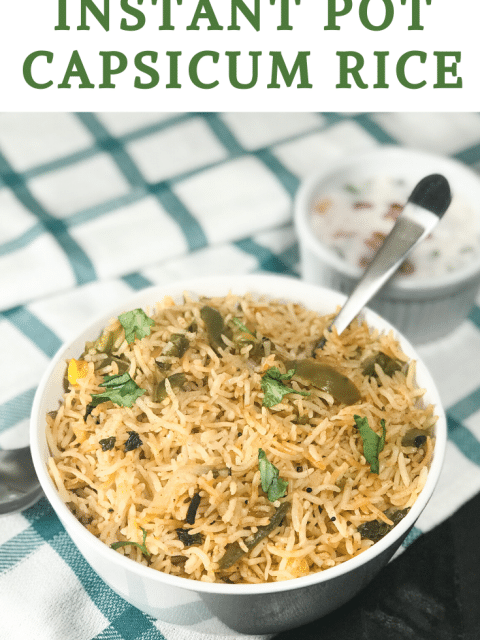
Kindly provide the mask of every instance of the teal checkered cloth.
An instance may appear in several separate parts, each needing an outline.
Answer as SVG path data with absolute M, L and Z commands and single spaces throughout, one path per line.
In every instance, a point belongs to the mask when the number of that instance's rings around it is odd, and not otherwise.
M 266 271 L 299 276 L 297 246 L 292 225 L 292 199 L 300 182 L 313 168 L 328 167 L 332 160 L 384 144 L 398 144 L 446 154 L 480 170 L 480 114 L 193 113 L 177 114 L 78 113 L 0 114 L 0 347 L 2 375 L 0 389 L 0 448 L 20 447 L 28 442 L 28 419 L 36 386 L 54 352 L 92 317 L 120 302 L 134 290 L 190 276 Z M 22 513 L 0 517 L 0 640 L 163 640 L 198 639 L 205 636 L 156 621 L 130 606 L 108 588 L 82 558 L 44 498 Z M 406 544 L 436 526 L 480 490 L 480 308 L 475 306 L 468 319 L 452 336 L 419 349 L 437 382 L 448 414 L 449 436 L 445 466 L 438 488 Z

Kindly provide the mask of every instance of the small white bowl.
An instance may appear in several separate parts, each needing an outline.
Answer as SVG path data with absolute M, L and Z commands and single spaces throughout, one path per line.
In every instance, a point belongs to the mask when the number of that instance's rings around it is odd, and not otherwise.
M 362 181 L 381 175 L 402 179 L 413 188 L 421 178 L 434 173 L 442 173 L 449 181 L 453 195 L 457 194 L 479 215 L 478 232 L 480 234 L 480 177 L 460 162 L 444 157 L 393 146 L 383 146 L 378 149 L 364 154 L 352 156 L 331 165 L 328 171 L 312 175 L 301 184 L 295 199 L 294 221 L 300 248 L 301 274 L 306 281 L 328 287 L 349 294 L 362 274 L 362 269 L 346 262 L 318 239 L 313 230 L 311 218 L 315 202 L 330 190 L 347 181 Z M 474 305 L 480 285 L 480 255 L 471 260 L 466 266 L 437 277 L 427 278 L 394 276 L 368 305 L 389 321 L 414 344 L 420 344 L 444 337 L 463 322 Z
M 119 308 L 114 308 L 60 349 L 45 374 L 37 390 L 32 411 L 30 439 L 35 468 L 44 492 L 74 543 L 95 571 L 117 594 L 142 611 L 160 620 L 204 633 L 229 635 L 246 634 L 270 634 L 296 627 L 321 617 L 345 603 L 363 588 L 392 557 L 428 502 L 439 477 L 446 444 L 446 420 L 435 384 L 415 350 L 403 337 L 397 336 L 406 355 L 417 361 L 416 378 L 419 386 L 426 389 L 425 403 L 434 405 L 438 421 L 435 429 L 436 441 L 433 458 L 425 487 L 405 518 L 381 540 L 360 555 L 336 567 L 293 580 L 266 584 L 244 585 L 211 584 L 164 574 L 135 562 L 114 551 L 89 532 L 74 516 L 60 498 L 47 470 L 48 451 L 45 414 L 57 406 L 63 392 L 62 383 L 67 359 L 78 356 L 83 350 L 85 341 L 97 335 L 111 317 L 131 308 L 151 306 L 168 295 L 180 302 L 184 291 L 207 296 L 222 296 L 231 292 L 241 295 L 249 292 L 271 298 L 297 302 L 322 314 L 333 312 L 345 299 L 341 294 L 286 277 L 263 275 L 248 275 L 234 277 L 226 276 L 198 279 L 142 290 Z M 372 311 L 365 310 L 364 316 L 369 325 L 388 332 L 393 327 Z

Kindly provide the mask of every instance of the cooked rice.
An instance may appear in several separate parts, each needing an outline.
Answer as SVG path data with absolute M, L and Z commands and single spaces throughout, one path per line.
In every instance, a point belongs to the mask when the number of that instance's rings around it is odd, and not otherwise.
M 49 470 L 62 499 L 85 527 L 107 545 L 123 540 L 141 543 L 145 529 L 148 558 L 137 546 L 125 545 L 116 551 L 164 573 L 209 582 L 259 583 L 290 579 L 333 567 L 357 555 L 374 543 L 360 536 L 358 526 L 373 519 L 392 524 L 385 510 L 411 508 L 424 486 L 433 450 L 432 436 L 419 448 L 401 446 L 402 437 L 410 428 L 431 429 L 436 420 L 432 406 L 422 406 L 423 390 L 416 387 L 414 361 L 390 377 L 376 366 L 377 378 L 362 375 L 363 361 L 378 351 L 407 362 L 393 334 L 385 335 L 355 322 L 339 336 L 333 332 L 317 357 L 349 377 L 361 392 L 361 400 L 350 406 L 336 403 L 331 395 L 294 379 L 287 383 L 294 389 L 311 391 L 309 397 L 291 393 L 271 409 L 262 406 L 261 375 L 273 365 L 285 372 L 284 362 L 272 353 L 256 364 L 249 357 L 250 345 L 237 352 L 232 345 L 218 355 L 209 343 L 200 309 L 206 303 L 220 310 L 226 322 L 235 317 L 256 330 L 257 338 L 268 337 L 286 360 L 311 354 L 312 344 L 324 334 L 333 316 L 320 316 L 302 306 L 235 296 L 197 300 L 185 294 L 183 305 L 167 298 L 155 307 L 150 335 L 129 345 L 121 332 L 113 352 L 128 359 L 131 378 L 146 391 L 129 409 L 106 401 L 83 420 L 93 393 L 101 393 L 103 376 L 118 373 L 116 362 L 103 367 L 104 354 L 91 350 L 82 356 L 88 363 L 88 374 L 69 387 L 58 410 L 48 415 Z M 292 506 L 280 526 L 230 568 L 221 570 L 217 566 L 227 545 L 236 541 L 247 551 L 244 541 L 269 521 L 278 506 L 287 499 Z M 386 420 L 387 433 L 378 475 L 372 472 L 363 455 L 363 443 L 352 416 L 367 417 L 371 427 L 381 435 L 380 419 Z M 287 496 L 271 504 L 262 490 L 258 462 L 260 447 L 288 483 Z M 184 371 L 188 381 L 183 391 L 166 384 L 168 396 L 161 402 L 153 402 L 152 392 L 164 376 Z M 173 334 L 184 333 L 191 345 L 181 359 L 161 356 Z M 176 535 L 179 527 L 202 536 L 202 543 L 187 546 Z M 191 499 L 199 491 L 201 500 L 192 527 L 184 522 Z M 143 445 L 127 453 L 122 446 L 132 430 L 139 434 Z M 98 441 L 115 435 L 116 447 L 104 452 Z M 167 360 L 172 364 L 166 374 L 157 364 Z M 115 317 L 107 329 L 112 330 L 120 325 Z M 306 425 L 298 417 L 308 417 Z

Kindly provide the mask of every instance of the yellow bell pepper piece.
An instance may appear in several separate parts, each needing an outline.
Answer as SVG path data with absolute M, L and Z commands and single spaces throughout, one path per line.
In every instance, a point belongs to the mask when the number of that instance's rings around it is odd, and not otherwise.
M 72 358 L 69 363 L 67 373 L 68 380 L 72 385 L 76 385 L 79 379 L 87 377 L 88 371 L 88 362 L 81 360 L 77 360 Z
M 81 443 L 85 442 L 89 435 L 89 432 L 88 432 L 77 427 L 73 427 L 73 431 L 76 437 L 76 442 Z
M 308 562 L 306 558 L 302 558 L 298 559 L 299 558 L 290 557 L 287 561 L 286 566 L 286 570 L 296 577 L 301 577 L 307 575 L 309 572 L 309 567 Z

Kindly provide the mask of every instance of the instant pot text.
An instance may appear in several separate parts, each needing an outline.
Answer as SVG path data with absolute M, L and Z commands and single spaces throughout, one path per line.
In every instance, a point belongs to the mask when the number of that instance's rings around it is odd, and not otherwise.
M 318 80 L 322 67 L 334 65 L 336 89 L 387 89 L 392 86 L 400 86 L 410 90 L 429 88 L 462 88 L 463 82 L 460 72 L 461 51 L 412 49 L 399 53 L 375 47 L 373 35 L 386 31 L 397 20 L 401 20 L 406 32 L 421 32 L 428 28 L 428 21 L 434 0 L 278 0 L 126 0 L 58 0 L 51 29 L 63 37 L 61 51 L 46 47 L 30 52 L 23 61 L 23 78 L 32 89 L 114 89 L 119 87 L 180 89 L 188 84 L 204 91 L 228 85 L 241 91 L 257 87 L 311 89 Z M 339 35 L 347 29 L 364 34 L 364 50 L 329 50 L 323 57 L 292 47 L 299 39 L 292 39 L 305 25 L 306 12 L 315 23 L 318 38 Z M 172 47 L 175 34 L 185 33 L 194 44 L 201 33 L 208 33 L 209 47 L 191 52 Z M 261 30 L 276 31 L 277 49 L 259 50 Z M 104 33 L 105 48 L 92 54 L 89 35 Z M 143 47 L 127 53 L 117 45 L 130 36 Z M 78 46 L 79 36 L 75 39 L 75 48 L 64 47 L 71 33 L 83 33 L 85 50 Z M 222 49 L 216 44 L 224 33 L 230 34 L 231 50 Z M 249 34 L 248 47 L 239 48 L 235 33 Z M 146 35 L 141 41 L 135 36 L 139 31 Z M 108 47 L 114 41 L 117 47 Z

